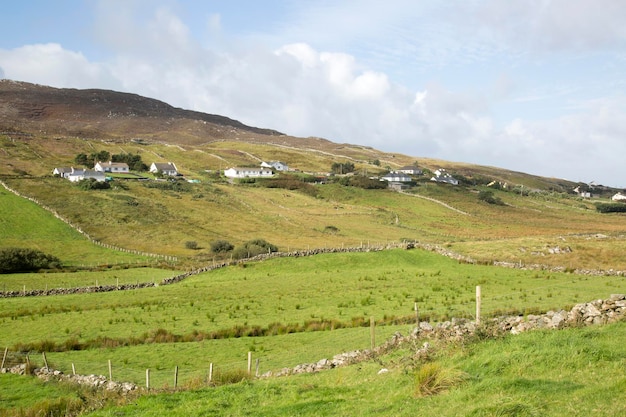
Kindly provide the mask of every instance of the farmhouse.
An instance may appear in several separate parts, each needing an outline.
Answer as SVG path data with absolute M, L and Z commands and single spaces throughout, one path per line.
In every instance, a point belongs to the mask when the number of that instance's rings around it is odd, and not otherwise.
M 104 182 L 106 179 L 105 174 L 102 172 L 93 170 L 85 169 L 76 169 L 72 168 L 72 172 L 66 177 L 69 181 L 73 182 L 77 182 L 83 180 L 94 179 L 99 182 Z
M 72 167 L 56 167 L 51 174 L 60 176 L 62 178 L 67 178 L 74 168 Z
M 272 161 L 268 162 L 263 162 L 261 163 L 261 167 L 267 168 L 274 169 L 277 171 L 288 171 L 289 169 L 288 165 L 286 163 L 279 161 Z
M 105 163 L 99 162 L 94 166 L 94 170 L 99 172 L 122 173 L 129 173 L 129 166 L 125 163 L 121 163 L 109 161 Z
M 395 171 L 409 175 L 422 175 L 422 170 L 416 166 L 412 165 L 408 166 L 406 166 L 402 167 Z
M 458 185 L 458 180 L 456 179 L 450 174 L 443 169 L 439 169 L 435 171 L 434 172 L 435 175 L 431 178 L 431 181 L 446 183 L 454 185 Z
M 382 180 L 390 182 L 398 182 L 403 183 L 410 182 L 413 180 L 406 174 L 401 172 L 395 171 L 393 171 L 380 178 Z
M 224 176 L 231 178 L 244 178 L 248 177 L 252 178 L 267 177 L 272 177 L 273 173 L 271 169 L 267 168 L 243 167 L 233 167 L 224 171 Z
M 149 169 L 150 173 L 160 173 L 164 175 L 173 176 L 177 176 L 178 172 L 175 164 L 171 162 L 165 163 L 152 163 Z
M 612 201 L 625 202 L 626 202 L 626 195 L 621 194 L 621 192 L 619 192 L 612 196 Z

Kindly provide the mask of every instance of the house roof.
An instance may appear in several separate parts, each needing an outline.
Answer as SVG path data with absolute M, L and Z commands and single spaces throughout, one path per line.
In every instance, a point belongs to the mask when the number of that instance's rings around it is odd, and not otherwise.
M 176 170 L 176 168 L 174 164 L 170 162 L 166 162 L 168 163 L 153 163 L 156 169 L 161 170 Z
M 123 162 L 114 162 L 110 161 L 108 162 L 99 162 L 97 163 L 101 165 L 100 166 L 116 167 L 123 168 L 128 168 L 128 164 Z

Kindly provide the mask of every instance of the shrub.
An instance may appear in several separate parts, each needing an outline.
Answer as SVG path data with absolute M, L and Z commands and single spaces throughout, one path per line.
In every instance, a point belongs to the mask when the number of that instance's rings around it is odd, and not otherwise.
M 214 253 L 218 253 L 227 252 L 231 251 L 234 247 L 231 243 L 225 240 L 218 240 L 211 242 L 211 251 Z
M 57 269 L 61 267 L 61 261 L 57 258 L 37 250 L 24 248 L 5 248 L 0 251 L 0 273 L 13 273 L 37 271 L 41 269 Z
M 185 247 L 188 249 L 190 249 L 194 250 L 198 249 L 198 245 L 196 241 L 186 241 L 185 243 Z
M 255 239 L 250 241 L 249 241 L 238 247 L 233 251 L 233 259 L 242 259 L 256 256 L 257 255 L 273 252 L 275 252 L 279 249 L 274 245 L 262 239 Z
M 108 182 L 104 181 L 100 182 L 93 178 L 88 178 L 90 179 L 84 179 L 78 182 L 78 187 L 83 190 L 111 189 L 110 188 L 110 184 Z
M 596 206 L 596 210 L 601 213 L 622 212 L 626 212 L 626 204 L 622 203 L 596 203 L 595 206 Z
M 485 190 L 479 192 L 478 198 L 481 202 L 482 201 L 486 202 L 490 204 L 500 205 L 504 205 L 503 201 L 499 198 L 494 196 L 493 192 L 491 191 Z

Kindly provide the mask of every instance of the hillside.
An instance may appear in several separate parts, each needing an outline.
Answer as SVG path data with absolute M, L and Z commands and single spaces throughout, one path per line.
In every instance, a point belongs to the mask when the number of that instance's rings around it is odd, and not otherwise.
M 626 261 L 619 255 L 626 246 L 624 216 L 597 214 L 593 201 L 570 194 L 574 183 L 495 168 L 386 153 L 367 147 L 334 143 L 325 139 L 291 137 L 271 130 L 246 126 L 224 117 L 177 109 L 155 100 L 113 91 L 59 89 L 4 80 L 0 85 L 0 178 L 13 188 L 47 206 L 100 242 L 139 251 L 176 256 L 198 264 L 215 258 L 210 242 L 226 240 L 237 246 L 250 239 L 264 238 L 283 250 L 376 244 L 407 239 L 442 245 L 482 262 L 503 261 L 577 268 L 626 270 Z M 183 182 L 174 189 L 147 182 L 116 179 L 110 190 L 84 191 L 67 181 L 50 175 L 54 167 L 74 165 L 77 154 L 99 152 L 140 155 L 145 163 L 174 161 L 185 178 L 201 181 L 195 184 Z M 268 189 L 264 183 L 232 184 L 218 174 L 230 166 L 256 166 L 266 160 L 282 160 L 298 171 L 293 174 L 324 178 L 333 163 L 353 163 L 356 175 L 374 176 L 413 162 L 426 171 L 406 193 L 346 186 L 332 179 L 326 184 L 301 184 L 297 177 Z M 431 182 L 427 173 L 443 167 L 464 181 L 457 187 Z M 506 183 L 508 188 L 491 190 L 504 205 L 490 205 L 477 198 L 491 180 Z M 21 227 L 9 223 L 5 229 L 5 242 L 20 242 Z M 600 188 L 595 191 L 606 199 L 615 190 Z M 198 244 L 196 250 L 185 247 L 189 240 Z M 58 245 L 50 244 L 49 251 L 60 252 Z

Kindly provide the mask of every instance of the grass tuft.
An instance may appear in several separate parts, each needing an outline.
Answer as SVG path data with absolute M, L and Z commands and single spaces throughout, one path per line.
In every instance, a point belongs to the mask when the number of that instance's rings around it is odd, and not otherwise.
M 436 395 L 453 387 L 461 383 L 466 379 L 466 375 L 462 372 L 451 368 L 445 368 L 436 362 L 430 362 L 422 365 L 415 371 L 415 396 L 420 397 Z

